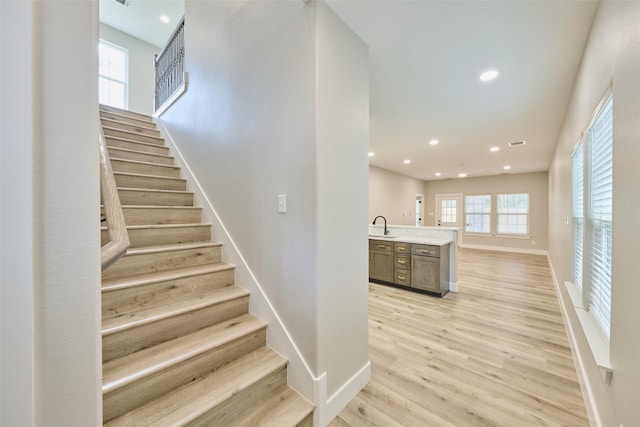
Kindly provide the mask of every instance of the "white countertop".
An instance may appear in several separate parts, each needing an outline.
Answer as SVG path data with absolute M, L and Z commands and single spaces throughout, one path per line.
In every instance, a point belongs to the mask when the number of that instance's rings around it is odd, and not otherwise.
M 437 246 L 444 246 L 454 242 L 450 239 L 426 238 L 417 237 L 409 236 L 395 236 L 373 235 L 369 235 L 369 240 L 379 240 L 394 241 L 408 243 L 424 244 L 428 245 Z

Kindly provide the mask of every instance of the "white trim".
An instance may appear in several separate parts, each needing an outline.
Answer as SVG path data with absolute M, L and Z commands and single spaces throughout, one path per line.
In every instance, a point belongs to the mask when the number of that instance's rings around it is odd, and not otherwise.
M 494 237 L 498 238 L 515 239 L 529 240 L 531 239 L 531 235 L 529 234 L 525 234 L 521 235 L 517 234 L 494 234 Z
M 488 250 L 492 251 L 507 252 L 528 254 L 537 255 L 543 255 L 548 256 L 548 250 L 533 249 L 519 248 L 509 247 L 495 246 L 483 245 L 469 244 L 461 243 L 459 246 L 462 248 Z
M 337 390 L 337 391 L 327 398 L 326 381 L 327 381 L 326 372 L 322 374 L 316 384 L 315 394 L 317 405 L 314 415 L 314 426 L 325 426 L 335 418 L 347 405 L 355 396 L 358 392 L 364 388 L 370 380 L 371 376 L 371 362 L 367 360 L 367 363 Z
M 173 93 L 153 114 L 154 117 L 159 117 L 178 99 L 187 91 L 188 85 L 188 73 L 184 71 L 183 76 L 183 82 Z
M 212 229 L 220 233 L 221 240 L 225 248 L 225 257 L 235 264 L 237 277 L 243 276 L 242 285 L 250 290 L 254 289 L 258 292 L 251 292 L 250 311 L 268 322 L 267 339 L 268 345 L 289 360 L 288 384 L 295 390 L 317 406 L 319 401 L 315 400 L 316 390 L 326 373 L 315 376 L 309 365 L 262 287 L 226 228 L 222 222 L 211 202 L 180 151 L 170 133 L 160 118 L 155 116 L 155 121 L 175 157 L 177 162 L 186 176 L 188 183 L 193 183 L 192 189 L 197 200 L 202 203 L 203 213 L 212 224 Z M 303 381 L 301 375 L 307 376 L 307 381 Z
M 561 312 L 567 332 L 569 344 L 576 363 L 577 373 L 591 426 L 599 427 L 603 427 L 591 384 L 585 368 L 585 364 L 577 343 L 577 339 L 566 309 L 565 299 L 561 291 L 550 255 L 548 253 L 547 257 L 550 270 Z

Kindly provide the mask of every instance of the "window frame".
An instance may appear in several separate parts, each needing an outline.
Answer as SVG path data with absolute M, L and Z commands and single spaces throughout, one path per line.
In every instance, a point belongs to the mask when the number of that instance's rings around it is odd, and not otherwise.
M 465 225 L 464 230 L 465 234 L 490 235 L 492 234 L 493 200 L 493 195 L 489 193 L 485 194 L 464 194 L 464 213 Z M 470 222 L 468 217 L 471 215 L 478 215 L 487 216 L 488 220 L 486 223 L 488 225 L 488 231 L 469 230 Z M 482 198 L 489 197 L 489 208 L 488 212 L 480 211 L 474 211 L 476 210 L 469 211 L 469 206 L 468 199 L 471 198 L 475 199 L 483 197 Z M 471 204 L 474 208 L 478 204 L 473 203 Z M 482 224 L 484 225 L 485 223 L 483 220 Z
M 531 200 L 529 192 L 505 192 L 496 194 L 496 228 L 495 226 L 497 236 L 520 237 L 526 238 L 530 237 L 530 214 Z M 526 214 L 514 212 L 516 213 L 507 212 L 503 213 L 500 212 L 500 200 L 501 196 L 511 196 L 514 195 L 526 195 L 527 203 L 527 210 Z M 500 216 L 517 216 L 526 215 L 526 229 L 524 233 L 516 232 L 500 231 Z
M 124 76 L 124 80 L 120 80 L 111 76 L 103 74 L 100 74 L 100 69 L 98 66 L 98 84 L 100 85 L 101 79 L 123 85 L 123 106 L 115 105 L 109 102 L 102 102 L 105 100 L 101 100 L 98 102 L 108 105 L 113 106 L 117 108 L 128 109 L 129 103 L 129 53 L 128 49 L 100 38 L 99 43 L 99 51 L 101 46 L 104 46 L 110 49 L 124 53 L 124 68 L 123 72 Z

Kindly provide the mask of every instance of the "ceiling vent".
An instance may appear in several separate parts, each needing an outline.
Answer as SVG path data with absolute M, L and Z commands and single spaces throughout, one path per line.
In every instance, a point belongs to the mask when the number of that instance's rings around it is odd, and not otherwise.
M 525 145 L 526 142 L 523 140 L 524 141 L 520 141 L 510 142 L 508 145 L 511 147 L 520 146 Z
M 114 0 L 118 3 L 126 7 L 128 7 L 130 3 L 130 0 Z

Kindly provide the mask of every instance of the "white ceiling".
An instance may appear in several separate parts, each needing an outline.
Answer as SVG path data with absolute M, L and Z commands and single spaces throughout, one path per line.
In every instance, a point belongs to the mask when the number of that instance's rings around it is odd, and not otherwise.
M 470 177 L 505 173 L 503 166 L 511 165 L 510 174 L 548 170 L 550 162 L 597 5 L 597 0 L 469 0 L 327 0 L 328 5 L 369 45 L 370 63 L 370 150 L 376 154 L 369 160 L 372 165 L 425 180 L 452 178 L 463 170 Z M 175 24 L 170 24 L 167 35 L 152 36 L 153 27 L 163 28 L 156 17 L 163 13 L 183 16 L 184 1 L 133 0 L 127 9 L 112 0 L 100 0 L 101 20 L 109 25 L 160 46 L 172 31 Z M 492 82 L 480 82 L 479 75 L 487 69 L 497 69 L 500 75 Z M 509 148 L 508 142 L 526 140 L 525 146 Z M 435 138 L 441 141 L 438 146 L 429 146 L 428 141 Z M 488 151 L 493 145 L 502 148 L 497 154 Z M 180 12 L 164 11 L 163 6 Z M 412 160 L 409 165 L 402 164 L 405 159 Z
M 99 0 L 100 22 L 145 41 L 159 48 L 164 46 L 184 14 L 184 0 L 129 0 L 129 6 L 124 6 L 115 0 Z M 164 23 L 160 21 L 161 14 L 169 17 L 169 23 Z

